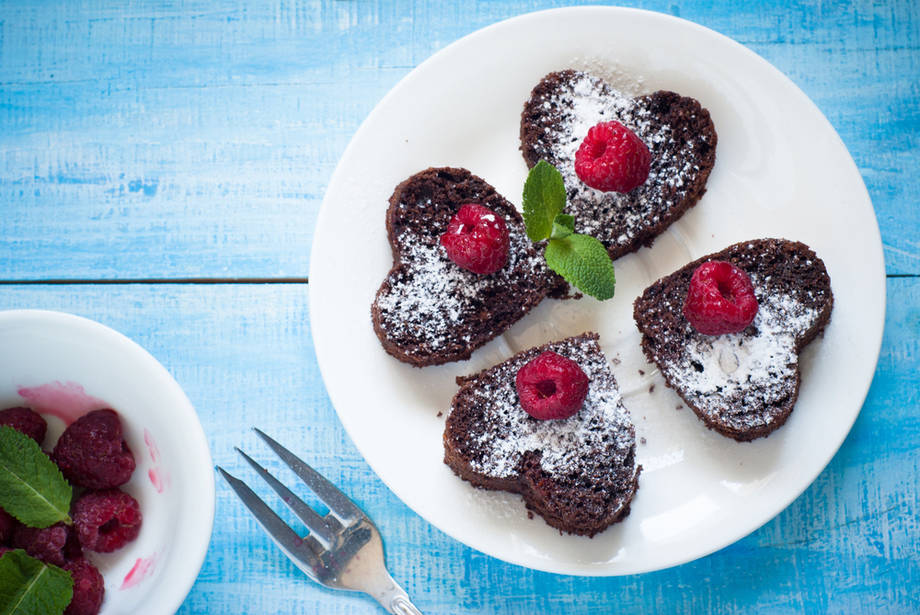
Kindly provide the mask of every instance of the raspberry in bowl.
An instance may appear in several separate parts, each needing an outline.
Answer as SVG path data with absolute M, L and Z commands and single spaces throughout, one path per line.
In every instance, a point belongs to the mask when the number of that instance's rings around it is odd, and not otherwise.
M 62 313 L 27 310 L 0 312 L 0 341 L 7 350 L 0 359 L 0 422 L 37 440 L 51 460 L 68 467 L 64 474 L 73 487 L 70 514 L 74 524 L 27 532 L 0 513 L 0 551 L 18 545 L 60 560 L 80 591 L 67 613 L 119 613 L 150 614 L 177 611 L 198 575 L 210 538 L 214 515 L 214 483 L 210 453 L 194 408 L 173 378 L 150 354 L 121 334 L 92 321 Z M 47 433 L 41 435 L 42 420 Z

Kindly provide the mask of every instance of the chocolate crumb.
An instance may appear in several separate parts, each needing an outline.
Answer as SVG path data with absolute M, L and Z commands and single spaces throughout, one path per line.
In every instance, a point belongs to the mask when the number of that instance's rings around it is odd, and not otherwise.
M 653 393 L 655 388 L 655 384 L 651 384 L 649 387 L 648 391 L 649 393 Z
M 644 445 L 648 442 L 647 441 L 645 437 L 640 437 L 640 444 Z
M 439 418 L 443 416 L 443 411 L 439 411 L 437 414 L 437 418 L 438 416 Z
M 645 375 L 645 371 L 641 369 L 639 369 L 638 372 L 640 376 L 644 376 Z

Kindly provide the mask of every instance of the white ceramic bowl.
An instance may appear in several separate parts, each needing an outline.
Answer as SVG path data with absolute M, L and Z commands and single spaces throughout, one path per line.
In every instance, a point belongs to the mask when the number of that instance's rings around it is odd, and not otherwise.
M 63 431 L 67 421 L 96 408 L 111 407 L 121 415 L 126 440 L 138 463 L 130 482 L 122 488 L 138 500 L 144 518 L 139 538 L 112 554 L 88 553 L 88 558 L 100 569 L 105 579 L 106 592 L 102 615 L 159 615 L 176 612 L 198 576 L 210 539 L 214 517 L 215 493 L 213 469 L 205 435 L 189 400 L 164 367 L 140 346 L 114 330 L 87 319 L 63 313 L 31 310 L 0 311 L 0 407 L 29 406 L 44 415 L 50 426 L 43 446 L 48 450 Z

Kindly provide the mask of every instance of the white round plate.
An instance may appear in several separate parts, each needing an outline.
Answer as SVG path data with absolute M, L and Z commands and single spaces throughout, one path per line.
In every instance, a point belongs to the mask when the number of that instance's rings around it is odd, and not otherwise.
M 138 501 L 143 518 L 140 535 L 121 549 L 107 554 L 84 552 L 89 560 L 101 571 L 105 581 L 105 595 L 100 615 L 158 615 L 175 612 L 187 596 L 201 568 L 211 537 L 215 503 L 214 472 L 206 438 L 192 405 L 176 381 L 154 357 L 127 337 L 99 323 L 69 314 L 38 310 L 0 311 L 0 408 L 26 405 L 44 415 L 49 425 L 44 447 L 50 451 L 67 424 L 91 410 L 110 407 L 119 413 L 126 441 L 137 463 L 130 481 L 121 487 Z
M 621 575 L 660 569 L 704 556 L 750 533 L 788 506 L 821 472 L 841 444 L 857 416 L 874 373 L 883 329 L 885 289 L 881 241 L 872 206 L 860 175 L 838 135 L 816 107 L 789 79 L 745 47 L 708 29 L 677 18 L 638 10 L 594 6 L 528 14 L 485 28 L 450 45 L 413 70 L 379 103 L 354 137 L 334 173 L 319 216 L 311 258 L 310 309 L 316 353 L 330 395 L 342 423 L 374 471 L 413 510 L 451 536 L 490 555 L 531 568 L 580 575 Z M 384 225 L 387 201 L 398 182 L 428 166 L 466 166 L 519 206 L 527 169 L 518 149 L 519 114 L 532 88 L 548 72 L 570 67 L 591 70 L 633 94 L 668 89 L 696 98 L 710 111 L 719 137 L 716 163 L 703 199 L 648 248 L 616 261 L 617 295 L 608 302 L 547 300 L 498 339 L 474 353 L 470 361 L 420 370 L 386 355 L 372 329 L 369 307 L 392 262 Z M 525 348 L 586 330 L 597 330 L 642 440 L 637 452 L 644 469 L 630 516 L 593 539 L 560 534 L 538 518 L 529 519 L 519 496 L 474 489 L 443 464 L 442 431 L 458 375 L 470 374 Z M 836 300 L 830 326 L 802 355 L 802 385 L 798 403 L 787 424 L 768 438 L 740 444 L 707 430 L 691 411 L 675 409 L 682 403 L 642 356 L 631 304 L 649 283 L 694 259 L 744 239 L 782 237 L 806 242 L 826 262 Z

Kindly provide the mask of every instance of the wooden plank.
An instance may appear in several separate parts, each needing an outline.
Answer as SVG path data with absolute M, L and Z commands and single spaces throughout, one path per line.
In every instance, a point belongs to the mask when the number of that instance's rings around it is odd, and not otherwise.
M 307 275 L 312 232 L 322 195 L 338 158 L 362 119 L 397 80 L 433 52 L 477 28 L 517 14 L 563 4 L 544 0 L 493 3 L 319 2 L 291 3 L 188 2 L 179 6 L 165 0 L 119 7 L 97 0 L 78 4 L 60 1 L 0 4 L 0 279 L 19 280 L 56 278 L 113 279 L 163 277 L 301 277 Z M 775 64 L 812 97 L 842 135 L 868 185 L 882 229 L 889 274 L 920 273 L 916 232 L 920 225 L 920 186 L 909 178 L 920 176 L 918 96 L 918 4 L 910 1 L 835 3 L 680 3 L 652 0 L 641 7 L 680 15 L 737 39 Z
M 120 330 L 146 347 L 174 374 L 195 405 L 208 436 L 215 462 L 250 476 L 231 448 L 239 445 L 258 455 L 266 452 L 246 427 L 256 424 L 294 448 L 348 492 L 376 519 L 384 535 L 391 570 L 427 614 L 529 614 L 637 612 L 714 613 L 904 613 L 920 611 L 916 588 L 920 579 L 920 496 L 917 485 L 920 460 L 920 278 L 897 278 L 888 280 L 888 313 L 881 357 L 866 404 L 844 446 L 815 483 L 783 513 L 750 536 L 706 558 L 669 570 L 626 578 L 594 579 L 540 573 L 509 565 L 469 549 L 430 526 L 396 499 L 366 465 L 341 427 L 322 386 L 311 343 L 305 285 L 214 285 L 4 286 L 0 306 L 60 309 L 88 316 Z M 217 517 L 212 543 L 202 573 L 180 613 L 320 613 L 332 615 L 380 612 L 363 599 L 322 590 L 309 582 L 277 551 L 223 485 L 217 485 Z

